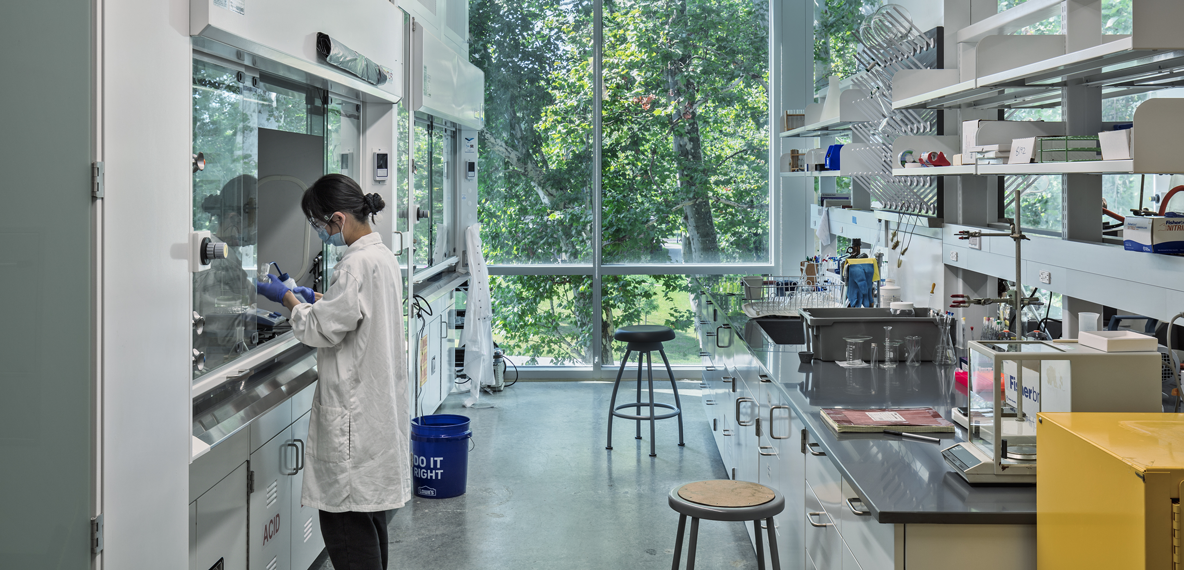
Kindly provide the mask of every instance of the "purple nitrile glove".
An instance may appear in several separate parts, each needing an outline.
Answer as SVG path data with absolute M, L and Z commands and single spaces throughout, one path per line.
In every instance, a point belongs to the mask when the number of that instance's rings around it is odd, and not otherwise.
M 268 281 L 257 281 L 257 293 L 274 302 L 278 303 L 282 303 L 283 297 L 290 289 L 275 277 L 271 277 Z

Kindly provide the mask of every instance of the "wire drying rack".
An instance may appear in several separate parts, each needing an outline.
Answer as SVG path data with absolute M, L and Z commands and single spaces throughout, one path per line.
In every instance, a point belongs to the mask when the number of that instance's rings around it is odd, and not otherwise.
M 845 306 L 845 288 L 838 275 L 828 272 L 814 272 L 809 275 L 804 268 L 802 276 L 760 276 L 743 278 L 744 302 L 742 307 L 746 315 L 752 318 L 771 316 L 798 317 L 800 309 L 838 307 Z

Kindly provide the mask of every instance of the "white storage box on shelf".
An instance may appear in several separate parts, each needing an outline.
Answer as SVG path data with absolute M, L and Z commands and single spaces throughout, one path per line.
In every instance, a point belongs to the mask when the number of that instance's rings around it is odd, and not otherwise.
M 1103 160 L 1133 160 L 1133 129 L 1122 129 L 1120 130 L 1105 131 L 1099 132 L 1098 136 Z
M 1158 342 L 1156 338 L 1131 331 L 1090 331 L 1086 332 L 1080 332 L 1078 342 L 1083 346 L 1106 352 L 1152 352 L 1157 350 Z

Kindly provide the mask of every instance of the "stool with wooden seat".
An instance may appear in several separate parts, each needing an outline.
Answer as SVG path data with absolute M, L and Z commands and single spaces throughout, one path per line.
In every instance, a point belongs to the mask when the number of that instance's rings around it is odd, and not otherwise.
M 756 483 L 726 480 L 710 480 L 691 483 L 673 489 L 669 495 L 668 502 L 671 508 L 680 513 L 672 570 L 678 570 L 680 561 L 687 516 L 692 518 L 686 570 L 694 570 L 698 524 L 700 519 L 723 521 L 752 521 L 754 525 L 757 557 L 759 570 L 765 570 L 761 522 L 765 521 L 768 531 L 770 556 L 774 570 L 780 570 L 773 517 L 781 513 L 785 505 L 783 495 L 778 491 Z
M 610 415 L 608 421 L 608 440 L 606 449 L 612 450 L 612 426 L 614 417 L 636 420 L 636 439 L 641 439 L 641 420 L 649 420 L 651 436 L 651 457 L 656 457 L 655 436 L 655 420 L 678 417 L 679 433 L 679 447 L 684 445 L 681 405 L 675 379 L 663 349 L 663 342 L 676 339 L 674 330 L 668 327 L 656 325 L 634 325 L 617 328 L 614 334 L 614 340 L 628 342 L 626 353 L 622 361 L 613 389 L 610 405 Z M 652 351 L 659 352 L 667 370 L 674 394 L 675 405 L 654 402 L 652 364 Z M 637 399 L 635 403 L 615 404 L 618 391 L 622 376 L 630 356 L 634 352 L 638 353 Z M 641 395 L 643 360 L 645 360 L 649 383 L 649 402 L 642 402 Z M 660 415 L 655 412 L 658 407 L 672 411 Z M 631 414 L 620 411 L 629 408 L 636 408 L 636 414 Z M 649 408 L 649 413 L 642 416 L 642 408 Z

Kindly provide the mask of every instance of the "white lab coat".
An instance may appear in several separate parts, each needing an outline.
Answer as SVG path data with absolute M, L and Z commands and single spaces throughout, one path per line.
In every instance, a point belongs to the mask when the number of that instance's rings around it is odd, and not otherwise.
M 492 358 L 493 344 L 491 330 L 492 317 L 490 295 L 488 269 L 482 253 L 482 242 L 480 236 L 480 224 L 475 224 L 466 228 L 466 255 L 471 276 L 469 280 L 463 337 L 465 352 L 464 372 L 470 380 L 470 388 L 472 395 L 465 402 L 465 406 L 471 406 L 478 398 L 480 387 L 494 384 Z
M 302 504 L 329 512 L 375 512 L 401 507 L 411 498 L 409 392 L 402 317 L 401 277 L 397 260 L 375 232 L 354 241 L 334 269 L 329 289 L 316 304 L 299 304 L 293 309 L 291 320 L 296 339 L 317 349 L 319 380 L 313 398 L 302 493 Z

